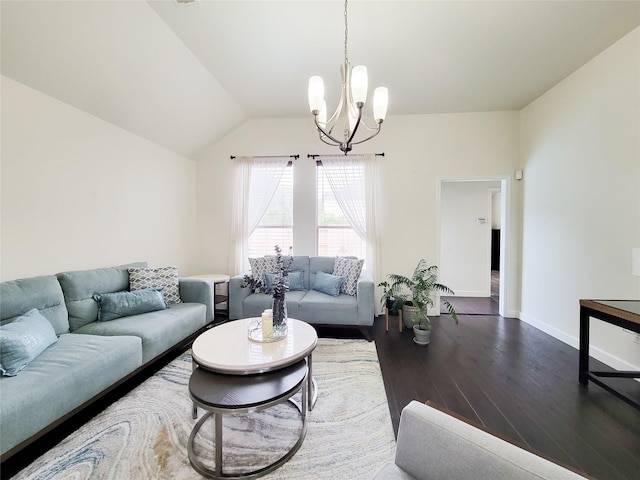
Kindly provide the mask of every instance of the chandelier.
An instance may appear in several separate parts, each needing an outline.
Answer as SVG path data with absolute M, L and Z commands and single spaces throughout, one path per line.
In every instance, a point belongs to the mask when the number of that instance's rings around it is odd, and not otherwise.
M 368 84 L 367 71 L 366 67 L 361 65 L 351 68 L 348 56 L 348 33 L 347 0 L 345 0 L 344 9 L 344 63 L 340 68 L 342 85 L 340 98 L 336 109 L 332 116 L 327 119 L 327 109 L 324 97 L 324 83 L 322 78 L 318 76 L 310 76 L 308 92 L 309 105 L 320 140 L 327 144 L 338 147 L 345 155 L 352 150 L 352 146 L 369 140 L 379 133 L 386 114 L 388 102 L 388 91 L 386 87 L 379 87 L 375 89 L 373 101 L 373 114 L 376 125 L 372 127 L 367 126 L 362 119 L 362 111 L 366 101 Z M 354 141 L 356 133 L 361 126 L 369 132 L 367 137 Z

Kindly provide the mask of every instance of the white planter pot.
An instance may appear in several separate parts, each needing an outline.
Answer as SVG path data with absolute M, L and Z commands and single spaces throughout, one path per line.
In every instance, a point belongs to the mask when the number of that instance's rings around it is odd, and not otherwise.
M 417 325 L 413 327 L 414 335 L 414 339 L 413 339 L 416 344 L 424 346 L 429 344 L 430 342 L 431 330 L 421 330 Z

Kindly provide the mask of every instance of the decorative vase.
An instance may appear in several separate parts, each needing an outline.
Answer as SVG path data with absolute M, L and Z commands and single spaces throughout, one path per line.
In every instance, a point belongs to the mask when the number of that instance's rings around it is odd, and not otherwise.
M 287 325 L 287 309 L 285 296 L 279 297 L 274 296 L 273 301 L 273 331 L 272 335 L 274 339 L 277 338 L 282 338 L 286 337 L 288 332 Z
M 413 326 L 414 336 L 414 342 L 419 345 L 424 346 L 429 344 L 430 340 L 431 330 L 425 330 L 421 329 L 416 325 Z

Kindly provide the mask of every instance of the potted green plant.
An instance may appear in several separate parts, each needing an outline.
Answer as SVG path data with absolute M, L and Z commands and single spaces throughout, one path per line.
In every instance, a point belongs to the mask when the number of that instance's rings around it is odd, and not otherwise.
M 387 309 L 390 313 L 395 315 L 402 309 L 403 303 L 402 299 L 396 297 L 392 289 L 392 285 L 386 281 L 378 283 L 378 287 L 382 287 L 383 291 L 381 298 L 381 306 Z
M 432 325 L 428 316 L 428 309 L 433 307 L 435 293 L 442 293 L 451 295 L 455 293 L 448 287 L 438 282 L 438 266 L 429 264 L 421 258 L 411 277 L 395 274 L 388 274 L 389 281 L 379 285 L 383 287 L 383 297 L 386 301 L 393 298 L 393 304 L 398 310 L 401 304 L 403 316 L 407 326 L 413 325 L 414 335 L 414 341 L 421 345 L 429 344 Z M 457 313 L 449 301 L 443 301 L 444 305 L 454 321 L 458 323 Z

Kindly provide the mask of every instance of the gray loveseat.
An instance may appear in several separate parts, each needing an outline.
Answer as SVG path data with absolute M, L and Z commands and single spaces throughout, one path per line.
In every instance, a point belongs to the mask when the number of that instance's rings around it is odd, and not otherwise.
M 356 295 L 349 295 L 342 293 L 337 296 L 329 295 L 313 290 L 316 274 L 320 271 L 331 274 L 334 270 L 335 257 L 310 256 L 294 256 L 291 271 L 302 271 L 304 289 L 286 292 L 287 316 L 319 326 L 345 326 L 359 329 L 370 340 L 369 328 L 373 325 L 375 304 L 374 297 L 374 282 L 370 272 L 363 270 L 358 278 Z M 255 293 L 249 288 L 242 288 L 244 274 L 230 278 L 229 287 L 229 319 L 259 317 L 264 310 L 272 307 L 272 296 L 262 293 Z
M 395 462 L 386 465 L 374 476 L 375 480 L 436 480 L 445 479 L 468 480 L 484 479 L 501 480 L 569 480 L 586 478 L 570 470 L 517 446 L 442 410 L 412 400 L 402 411 L 398 434 Z
M 0 283 L 0 319 L 4 325 L 35 308 L 53 327 L 57 339 L 15 376 L 0 376 L 0 447 L 3 462 L 11 456 L 83 408 L 120 384 L 169 351 L 186 344 L 213 319 L 213 283 L 199 279 L 179 279 L 179 292 L 183 303 L 168 305 L 167 309 L 118 318 L 110 321 L 97 322 L 98 306 L 92 295 L 129 290 L 129 267 L 145 268 L 146 262 L 115 267 L 62 273 L 56 275 L 34 277 Z

